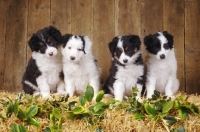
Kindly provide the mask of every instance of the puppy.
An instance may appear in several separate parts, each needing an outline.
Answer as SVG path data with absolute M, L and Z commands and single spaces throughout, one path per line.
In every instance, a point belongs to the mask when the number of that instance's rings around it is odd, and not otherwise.
M 149 53 L 149 57 L 147 67 L 147 80 L 146 84 L 147 92 L 147 98 L 151 98 L 151 97 L 155 90 L 159 91 L 161 93 L 165 93 L 166 96 L 171 97 L 176 93 L 179 87 L 179 82 L 176 75 L 177 71 L 177 62 L 175 56 L 173 42 L 173 36 L 167 32 L 165 31 L 163 32 L 158 32 L 152 35 L 152 34 L 149 35 L 144 38 L 144 43 L 146 47 L 146 49 Z
M 83 94 L 87 86 L 89 85 L 93 87 L 95 95 L 98 93 L 99 89 L 99 80 L 100 70 L 98 66 L 97 65 L 96 61 L 91 52 L 91 48 L 92 44 L 91 40 L 86 36 L 81 36 L 75 35 L 67 34 L 63 36 L 64 40 L 63 47 L 62 46 L 63 63 L 63 67 L 65 86 L 66 92 L 71 98 L 74 94 L 78 95 Z
M 113 38 L 113 39 L 109 44 L 109 48 L 112 55 L 112 64 L 110 70 L 110 74 L 105 83 L 104 88 L 105 93 L 111 94 L 114 95 L 116 100 L 118 100 L 122 101 L 123 97 L 126 96 L 131 96 L 133 87 L 137 87 L 138 89 L 137 98 L 140 102 L 141 101 L 141 97 L 140 99 L 142 89 L 144 82 L 144 68 L 142 56 L 140 51 L 140 47 L 141 43 L 139 36 L 135 35 L 130 35 L 126 36 L 122 36 Z
M 62 42 L 62 36 L 59 30 L 52 26 L 39 30 L 36 34 L 33 34 L 29 41 L 29 45 L 32 52 L 32 55 L 28 63 L 28 65 L 25 72 L 23 76 L 22 82 L 24 93 L 33 95 L 32 94 L 40 92 L 39 93 L 43 96 L 41 97 L 46 98 L 50 97 L 50 90 L 56 90 L 57 87 L 57 93 L 63 93 L 64 91 L 64 81 L 60 78 L 60 74 L 62 70 L 62 57 L 61 53 L 59 53 L 58 49 Z

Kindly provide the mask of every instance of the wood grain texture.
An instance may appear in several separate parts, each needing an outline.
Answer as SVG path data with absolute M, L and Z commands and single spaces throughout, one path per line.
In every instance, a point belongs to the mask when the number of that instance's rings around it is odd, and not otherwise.
M 199 42 L 200 34 L 200 11 L 200 1 L 198 0 L 186 0 L 185 3 L 185 67 L 186 85 L 186 92 L 190 94 L 193 93 L 200 93 L 200 87 L 199 89 L 200 83 L 200 72 L 199 68 L 200 66 L 200 56 L 199 58 L 200 52 L 200 46 Z
M 161 0 L 154 2 L 156 1 L 145 0 L 141 0 L 141 17 L 140 26 L 141 24 L 140 31 L 140 36 L 143 43 L 143 40 L 146 35 L 153 34 L 159 31 L 162 31 L 163 27 L 163 1 Z M 144 43 L 141 47 L 144 60 L 148 59 L 147 58 L 147 52 L 145 48 Z
M 108 47 L 108 43 L 112 40 L 115 34 L 115 26 L 114 28 L 115 22 L 115 17 L 114 0 L 107 0 L 103 2 L 100 0 L 94 0 L 94 8 L 93 6 L 94 12 L 94 42 L 93 47 L 94 45 L 93 52 L 93 53 L 97 60 L 102 70 L 102 77 L 104 80 L 105 81 L 109 74 L 109 69 L 111 65 L 111 55 Z
M 88 36 L 92 41 L 93 39 L 93 34 L 92 36 L 93 28 L 93 1 L 91 0 L 75 0 L 77 1 L 72 0 L 71 11 L 71 24 L 72 22 L 71 30 L 72 34 L 82 35 L 84 36 Z
M 4 89 L 4 81 L 3 83 L 4 78 L 4 74 L 5 62 L 4 64 L 5 58 L 5 45 L 6 41 L 5 43 L 6 29 L 6 14 L 7 16 L 6 11 L 8 6 L 7 5 L 7 1 L 0 1 L 0 7 L 1 11 L 0 20 L 1 20 L 0 25 L 1 32 L 0 43 L 1 46 L 0 51 L 0 90 Z
M 45 27 L 50 26 L 51 22 L 50 24 L 50 1 L 46 0 L 29 0 L 28 7 L 28 26 L 27 30 L 28 34 L 27 39 L 29 40 L 32 35 L 33 34 L 37 32 L 39 30 Z M 27 43 L 27 63 L 29 59 L 30 58 L 32 53 Z
M 135 1 L 129 0 L 116 0 L 115 3 L 115 36 L 123 35 L 127 35 L 132 34 L 140 35 L 140 19 L 141 15 L 140 10 L 140 0 L 139 1 L 133 0 Z
M 8 3 L 8 7 L 6 19 L 6 44 L 5 51 L 6 55 L 5 57 L 4 86 L 5 90 L 10 91 L 20 91 L 22 90 L 21 83 L 23 73 L 26 62 L 26 46 L 27 26 L 27 9 L 28 5 L 27 0 L 23 0 L 19 1 L 20 0 L 12 1 L 14 0 L 9 0 Z
M 51 21 L 52 25 L 56 27 L 60 30 L 62 34 L 71 33 L 71 6 L 72 2 L 71 1 L 73 0 L 62 0 L 58 2 L 57 0 L 51 0 Z
M 181 91 L 185 91 L 185 69 L 184 50 L 184 12 L 184 0 L 175 0 L 177 1 L 171 0 L 165 0 L 164 3 L 164 7 L 163 30 L 167 31 L 173 35 L 174 37 L 174 42 L 175 52 L 177 60 L 178 69 L 177 73 L 180 84 L 179 90 Z M 177 4 L 178 3 L 180 4 Z

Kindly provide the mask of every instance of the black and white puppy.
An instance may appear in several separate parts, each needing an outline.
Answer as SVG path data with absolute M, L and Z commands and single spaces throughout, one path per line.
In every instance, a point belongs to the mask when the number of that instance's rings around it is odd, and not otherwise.
M 158 32 L 154 34 L 150 34 L 144 38 L 144 43 L 146 47 L 146 49 L 149 53 L 149 57 L 147 67 L 147 80 L 146 84 L 147 92 L 147 98 L 151 98 L 152 94 L 153 94 L 154 90 L 156 90 L 162 93 L 165 93 L 166 96 L 171 97 L 176 93 L 179 87 L 179 82 L 177 78 L 177 62 L 175 56 L 173 42 L 173 36 L 167 32 L 165 31 L 163 32 Z
M 28 63 L 28 65 L 24 74 L 23 77 L 22 81 L 23 89 L 26 94 L 29 94 L 40 93 L 44 99 L 50 97 L 50 90 L 56 90 L 57 87 L 57 93 L 63 93 L 64 91 L 64 81 L 60 78 L 60 74 L 62 70 L 62 56 L 60 52 L 58 50 L 62 42 L 62 36 L 59 30 L 52 26 L 50 26 L 40 30 L 35 34 L 33 34 L 29 41 L 29 45 L 32 52 L 32 55 Z
M 91 40 L 86 36 L 81 36 L 75 35 L 67 34 L 63 36 L 64 40 L 62 51 L 63 59 L 63 69 L 65 85 L 66 92 L 70 97 L 74 95 L 74 94 L 78 95 L 83 94 L 87 86 L 89 85 L 93 87 L 95 95 L 98 93 L 99 89 L 99 83 L 100 69 L 97 65 L 96 61 L 92 54 L 91 50 L 92 44 Z
M 104 88 L 105 92 L 106 93 L 110 93 L 114 95 L 116 100 L 118 100 L 122 101 L 123 97 L 127 96 L 131 96 L 133 87 L 137 87 L 138 89 L 137 98 L 140 102 L 141 101 L 141 97 L 140 99 L 142 89 L 144 82 L 144 66 L 142 57 L 140 49 L 141 42 L 139 36 L 135 35 L 130 35 L 126 36 L 121 36 L 113 38 L 113 39 L 109 44 L 109 48 L 112 55 L 112 64 L 110 70 L 110 74 L 106 81 Z

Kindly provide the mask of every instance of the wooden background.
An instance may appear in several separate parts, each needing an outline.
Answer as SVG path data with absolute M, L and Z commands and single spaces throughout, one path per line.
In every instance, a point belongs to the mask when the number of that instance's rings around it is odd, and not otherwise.
M 104 79 L 108 76 L 109 69 L 111 60 L 111 56 L 107 45 L 112 39 L 115 36 L 127 34 L 135 34 L 139 35 L 142 41 L 145 35 L 159 31 L 167 30 L 169 32 L 174 35 L 175 43 L 175 50 L 178 63 L 178 78 L 180 81 L 180 90 L 189 93 L 200 93 L 200 42 L 200 0 L 0 0 L 0 27 L 1 31 L 0 42 L 0 89 L 3 90 L 17 92 L 22 90 L 21 81 L 27 62 L 31 55 L 31 52 L 27 44 L 30 36 L 38 30 L 47 26 L 52 25 L 56 26 L 60 30 L 62 34 L 70 33 L 89 36 L 93 42 L 93 53 L 102 69 L 102 75 Z M 142 52 L 145 59 L 147 54 L 143 45 L 142 46 Z

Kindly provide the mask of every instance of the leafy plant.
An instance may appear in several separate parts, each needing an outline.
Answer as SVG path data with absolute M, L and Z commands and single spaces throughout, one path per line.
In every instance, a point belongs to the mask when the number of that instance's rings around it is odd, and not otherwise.
M 182 124 L 183 120 L 187 118 L 189 114 L 192 114 L 199 115 L 199 110 L 197 106 L 187 101 L 188 99 L 188 97 L 184 98 L 181 96 L 176 97 L 173 101 L 171 98 L 167 98 L 167 96 L 162 96 L 159 92 L 155 91 L 154 92 L 151 99 L 145 100 L 144 99 L 143 103 L 138 102 L 136 98 L 137 92 L 137 88 L 133 88 L 132 91 L 132 97 L 129 101 L 131 107 L 127 109 L 128 112 L 132 112 L 133 114 L 132 118 L 135 119 L 141 119 L 148 118 L 152 120 L 154 122 L 153 129 L 156 122 L 160 121 L 165 127 L 169 132 L 169 127 L 173 128 L 172 129 L 172 131 L 176 131 L 176 130 L 180 132 L 184 132 L 184 127 L 183 129 Z

